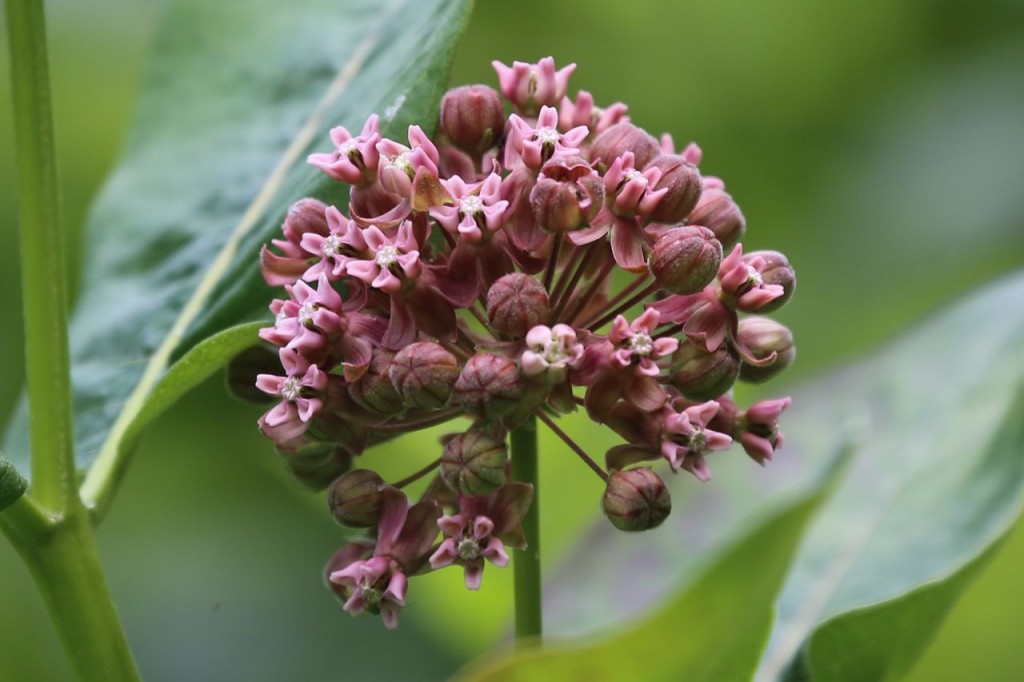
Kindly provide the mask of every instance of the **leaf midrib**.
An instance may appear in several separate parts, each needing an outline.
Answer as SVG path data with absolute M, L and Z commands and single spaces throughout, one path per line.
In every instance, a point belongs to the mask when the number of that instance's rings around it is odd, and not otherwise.
M 380 42 L 383 28 L 408 0 L 392 0 L 387 4 L 378 25 L 365 36 L 333 80 L 289 145 L 207 270 L 160 345 L 151 356 L 142 375 L 113 424 L 81 487 L 80 493 L 86 508 L 94 509 L 110 483 L 109 472 L 113 470 L 120 454 L 119 445 L 126 431 L 142 408 L 189 326 L 196 318 L 235 256 L 243 239 L 256 225 L 267 209 L 273 197 L 283 184 L 289 171 L 315 136 L 324 126 L 323 118 L 331 106 L 341 97 L 364 66 L 367 59 Z

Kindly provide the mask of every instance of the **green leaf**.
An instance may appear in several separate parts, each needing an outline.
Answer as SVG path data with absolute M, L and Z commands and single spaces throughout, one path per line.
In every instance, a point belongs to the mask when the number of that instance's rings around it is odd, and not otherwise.
M 465 25 L 471 2 L 464 0 L 315 0 L 291 3 L 257 0 L 241 4 L 178 0 L 170 6 L 157 37 L 141 91 L 136 121 L 124 157 L 99 197 L 88 222 L 86 272 L 70 330 L 77 462 L 85 470 L 99 457 L 112 457 L 168 366 L 203 339 L 236 323 L 270 317 L 265 308 L 276 293 L 258 275 L 258 249 L 277 232 L 289 204 L 306 195 L 341 204 L 347 195 L 342 187 L 305 163 L 308 153 L 329 149 L 328 129 L 339 124 L 358 131 L 371 113 L 380 113 L 383 135 L 403 140 L 411 122 L 433 127 L 457 38 Z M 8 452 L 27 453 L 24 406 L 7 433 Z
M 260 342 L 257 333 L 264 323 L 256 322 L 232 327 L 202 341 L 179 360 L 161 377 L 119 439 L 117 449 L 111 451 L 109 457 L 102 457 L 96 461 L 81 489 L 82 501 L 101 515 L 105 511 L 94 507 L 109 502 L 108 493 L 119 481 L 125 472 L 128 456 L 147 426 L 190 391 L 211 376 L 241 352 Z
M 9 461 L 0 453 L 0 511 L 8 507 L 19 499 L 25 492 L 27 488 L 27 481 Z
M 767 469 L 752 468 L 739 451 L 712 461 L 716 479 L 706 486 L 682 479 L 673 487 L 674 509 L 665 528 L 636 538 L 598 526 L 550 580 L 547 607 L 551 631 L 578 634 L 609 626 L 690 586 L 699 570 L 722 554 L 755 519 L 762 518 L 828 465 L 828 456 L 840 442 L 853 439 L 857 446 L 849 474 L 819 514 L 796 557 L 779 600 L 772 640 L 759 674 L 761 681 L 784 677 L 796 656 L 807 662 L 810 679 L 875 679 L 897 676 L 914 661 L 981 560 L 1020 514 L 1024 481 L 1024 434 L 1019 415 L 1024 413 L 1024 321 L 1019 312 L 1024 293 L 1023 272 L 1002 281 L 916 325 L 904 337 L 859 364 L 793 391 L 794 405 L 782 420 L 787 442 Z M 839 647 L 847 648 L 840 659 L 833 654 Z
M 597 681 L 642 680 L 680 680 L 713 682 L 750 679 L 770 631 L 773 615 L 772 602 L 784 578 L 789 560 L 804 527 L 825 495 L 819 488 L 818 493 L 786 506 L 704 570 L 692 585 L 658 608 L 656 613 L 623 633 L 598 642 L 580 646 L 554 644 L 477 663 L 456 679 L 492 682 L 584 679 Z

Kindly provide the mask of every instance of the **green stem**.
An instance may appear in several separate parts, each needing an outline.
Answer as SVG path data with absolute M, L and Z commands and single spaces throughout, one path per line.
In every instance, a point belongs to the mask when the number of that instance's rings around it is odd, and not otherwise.
M 541 580 L 539 517 L 538 455 L 536 419 L 532 416 L 528 421 L 511 432 L 511 459 L 513 480 L 529 483 L 534 486 L 533 503 L 521 523 L 529 546 L 524 550 L 514 550 L 513 566 L 514 572 L 515 631 L 517 643 L 539 639 L 542 633 Z
M 115 611 L 102 573 L 89 516 L 79 498 L 74 457 L 67 323 L 65 261 L 58 215 L 58 190 L 49 85 L 43 0 L 7 0 L 5 4 L 11 67 L 12 99 L 18 178 L 21 255 L 32 481 L 29 492 L 4 513 L 0 528 L 8 536 L 31 571 L 80 680 L 138 680 L 138 675 Z
M 69 497 L 77 495 L 74 466 L 66 314 L 67 308 L 62 234 L 59 228 L 56 166 L 48 78 L 44 14 L 41 0 L 6 0 L 7 29 L 10 54 L 16 155 L 18 167 L 22 279 L 26 345 L 26 382 L 28 386 L 32 464 L 32 493 L 42 507 L 58 512 L 69 506 Z
M 98 555 L 89 516 L 79 504 L 79 510 L 53 529 L 47 540 L 40 543 L 15 541 L 14 545 L 29 569 L 43 598 L 78 679 L 84 682 L 131 681 L 140 679 L 108 590 Z

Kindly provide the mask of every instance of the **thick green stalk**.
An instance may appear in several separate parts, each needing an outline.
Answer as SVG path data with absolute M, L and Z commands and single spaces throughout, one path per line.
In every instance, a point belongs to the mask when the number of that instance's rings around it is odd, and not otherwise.
M 541 554 L 539 524 L 538 451 L 536 420 L 532 416 L 528 421 L 511 433 L 511 459 L 513 480 L 529 483 L 534 486 L 533 503 L 521 523 L 529 546 L 524 550 L 514 550 L 513 561 L 514 576 L 515 630 L 517 643 L 540 639 L 542 632 L 541 572 L 540 558 Z
M 9 509 L 0 525 L 30 569 L 80 680 L 137 680 L 139 678 L 105 583 L 88 514 L 80 501 L 75 470 L 67 331 L 66 270 L 58 213 L 58 190 L 49 87 L 43 0 L 7 0 L 5 4 L 11 67 L 12 99 L 18 178 L 22 278 L 26 345 L 26 381 L 28 393 L 32 480 L 28 494 Z
M 70 504 L 69 498 L 77 495 L 74 465 L 67 331 L 67 311 L 63 240 L 59 225 L 57 178 L 49 88 L 44 18 L 41 0 L 6 0 L 6 13 L 10 56 L 20 221 L 21 262 L 26 344 L 26 381 L 28 389 L 30 438 L 32 459 L 32 494 L 42 507 L 59 513 Z
M 90 519 L 84 508 L 79 504 L 79 509 L 54 528 L 48 539 L 40 543 L 14 542 L 15 546 L 30 571 L 43 598 L 78 679 L 87 682 L 134 681 L 140 678 L 108 590 L 96 547 Z

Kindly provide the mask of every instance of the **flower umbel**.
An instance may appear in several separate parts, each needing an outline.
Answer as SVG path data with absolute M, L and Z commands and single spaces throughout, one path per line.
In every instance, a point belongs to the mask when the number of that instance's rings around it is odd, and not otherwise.
M 284 287 L 284 296 L 269 305 L 275 319 L 259 335 L 276 348 L 283 371 L 260 374 L 255 385 L 277 402 L 258 422 L 302 482 L 328 489 L 329 507 L 338 522 L 367 534 L 339 549 L 325 569 L 328 583 L 350 614 L 378 613 L 388 628 L 396 627 L 413 576 L 458 565 L 470 590 L 480 589 L 484 565 L 506 566 L 509 549 L 527 546 L 521 523 L 534 498 L 532 485 L 510 481 L 507 436 L 531 419 L 542 422 L 606 483 L 602 504 L 611 523 L 627 532 L 651 529 L 665 521 L 671 506 L 668 488 L 654 469 L 634 465 L 664 459 L 672 473 L 683 468 L 703 482 L 711 477 L 710 462 L 736 442 L 760 465 L 772 460 L 783 441 L 778 421 L 790 398 L 766 400 L 740 410 L 731 399 L 734 381 L 767 382 L 791 363 L 796 354 L 790 330 L 764 316 L 790 300 L 797 280 L 786 257 L 775 251 L 745 252 L 739 242 L 747 223 L 720 179 L 700 174 L 703 151 L 692 142 L 677 154 L 671 136 L 654 137 L 628 119 L 624 103 L 598 107 L 588 92 L 566 97 L 574 64 L 558 69 L 550 56 L 535 64 L 494 62 L 499 88 L 477 85 L 452 89 L 441 102 L 439 134 L 431 138 L 428 123 L 398 131 L 374 114 L 356 136 L 340 125 L 330 130 L 331 150 L 311 155 L 308 162 L 334 180 L 351 186 L 348 206 L 335 207 L 311 198 L 299 200 L 284 219 L 282 234 L 260 253 L 266 283 Z M 400 434 L 461 418 L 472 423 L 443 438 L 433 462 L 393 484 L 367 468 L 347 470 L 365 449 Z M 555 422 L 580 407 L 624 441 L 606 453 L 604 469 Z M 430 481 L 415 503 L 402 489 L 425 476 Z M 515 111 L 506 118 L 502 96 Z

